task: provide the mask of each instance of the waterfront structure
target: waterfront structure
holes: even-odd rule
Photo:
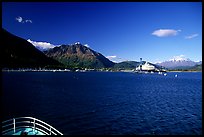
[[[145,72],[166,72],[166,69],[164,67],[154,64],[151,63],[146,61],[142,61],[142,58],[140,58],[140,61],[138,65],[136,66],[135,71],[138,72],[144,71]]]
[[[155,71],[156,69],[156,67],[148,62],[144,61],[145,62],[141,62],[136,68],[136,71]]]

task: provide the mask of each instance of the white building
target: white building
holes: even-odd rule
[[[143,63],[145,64],[141,64],[136,67],[136,71],[142,70],[143,71],[154,71],[156,69],[155,66],[154,66],[147,62]]]

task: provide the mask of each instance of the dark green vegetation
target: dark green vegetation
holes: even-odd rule
[[[126,69],[131,70],[136,68],[136,67],[139,63],[140,62],[132,61],[125,61],[123,62],[117,63],[112,67],[115,69],[121,70],[122,69]]]
[[[21,38],[13,35],[2,28],[2,43],[0,47],[1,55],[2,57],[1,68],[36,68],[43,67],[47,68],[52,67],[59,67],[63,66],[63,65],[55,60],[52,59],[43,54],[42,52],[35,48],[32,44]]]
[[[200,65],[196,65],[191,67],[178,67],[173,69],[169,69],[169,71],[202,71],[202,64],[198,64]]]
[[[202,64],[198,65],[196,65],[190,68],[190,70],[197,71],[202,71]]]
[[[44,51],[45,55],[54,59],[60,62],[69,68],[97,68],[95,69],[104,68],[109,68],[113,67],[115,63],[109,60],[101,54],[89,48],[78,43],[77,44],[69,45],[62,45],[58,47]]]

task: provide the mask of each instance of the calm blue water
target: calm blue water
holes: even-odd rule
[[[140,74],[116,72],[43,72],[2,72],[2,98],[3,110],[0,115],[4,120],[21,116],[31,116],[42,120],[50,124],[64,134],[81,135],[127,135],[131,134],[142,135],[150,134],[163,135],[202,135],[202,72],[195,72],[169,73],[165,76],[154,74]],[[176,73],[179,77],[174,77]]]

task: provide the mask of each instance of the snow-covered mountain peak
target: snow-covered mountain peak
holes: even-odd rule
[[[191,60],[188,58],[187,58],[183,55],[178,55],[180,56],[175,56],[171,59],[170,59],[167,61],[166,61],[159,63],[156,64],[163,66],[167,68],[184,67],[194,66],[198,64],[202,64],[202,62],[195,62]]]
[[[179,55],[181,56],[174,56],[173,58],[169,59],[169,61],[176,62],[188,61],[192,61],[189,59],[184,57],[184,55]]]

